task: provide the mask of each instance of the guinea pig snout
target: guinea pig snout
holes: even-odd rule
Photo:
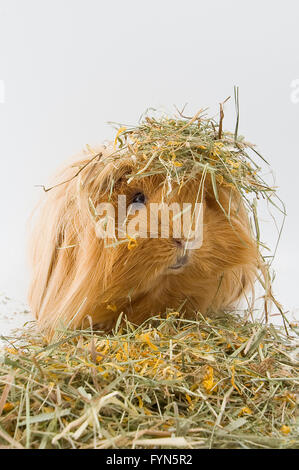
[[[178,257],[175,264],[171,266],[170,265],[170,269],[178,269],[182,267],[187,264],[188,260],[188,256],[186,253],[184,256]]]

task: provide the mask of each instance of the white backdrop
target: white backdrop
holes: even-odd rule
[[[41,190],[33,185],[46,183],[49,176],[65,159],[81,150],[87,144],[97,144],[113,135],[107,120],[134,124],[148,106],[162,107],[172,111],[174,103],[180,108],[187,102],[189,115],[203,107],[210,107],[211,114],[218,110],[218,103],[233,93],[233,85],[240,86],[240,133],[256,144],[270,162],[275,174],[280,196],[286,203],[288,216],[275,263],[277,275],[275,290],[286,309],[295,310],[298,306],[298,227],[297,210],[299,175],[298,127],[299,121],[299,37],[298,29],[299,5],[298,0],[270,1],[253,0],[249,2],[230,0],[205,1],[193,0],[110,1],[92,0],[0,0],[0,120],[1,190],[0,290],[19,300],[26,299],[27,275],[25,256],[25,224],[34,203]],[[226,105],[224,127],[230,129],[234,127],[234,106],[232,100]],[[263,239],[272,246],[276,235],[265,217]]]

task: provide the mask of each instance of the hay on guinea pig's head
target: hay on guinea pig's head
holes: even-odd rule
[[[229,307],[253,284],[259,259],[256,242],[249,224],[247,211],[240,193],[229,184],[222,184],[220,177],[217,181],[206,168],[196,164],[184,174],[184,167],[178,161],[170,143],[169,160],[166,153],[153,154],[157,149],[153,148],[151,156],[136,152],[130,144],[119,150],[102,148],[70,163],[55,178],[52,189],[46,191],[36,211],[30,241],[30,251],[32,274],[29,295],[29,303],[42,328],[52,333],[60,321],[67,327],[74,328],[84,325],[89,317],[94,324],[106,329],[112,328],[121,312],[132,322],[139,323],[149,316],[165,312],[167,308],[180,309],[183,315],[193,315],[199,310],[203,315],[210,309],[224,309]],[[174,203],[181,207],[188,203],[192,212],[196,204],[201,203],[202,217],[200,246],[191,249],[185,234],[178,236],[173,234],[175,222],[183,217],[182,213],[174,217],[173,212],[169,211],[168,226],[169,233],[166,237],[160,211],[154,229],[149,224],[153,209],[156,205]],[[114,210],[114,220],[115,234],[101,237],[101,230],[109,225],[109,219],[98,211],[99,204],[108,203]],[[136,203],[139,208],[138,214],[139,232],[137,236],[128,230],[128,224],[134,220],[129,208]],[[126,217],[120,221],[118,208],[120,195],[126,202]],[[158,158],[160,167],[154,166]]]

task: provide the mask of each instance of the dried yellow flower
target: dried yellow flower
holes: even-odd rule
[[[6,412],[7,412],[11,411],[14,407],[14,405],[12,403],[8,402],[6,402],[3,407],[3,411]]]
[[[212,367],[210,366],[206,366],[205,371],[204,378],[203,376],[202,384],[207,392],[209,393],[213,389],[215,392],[217,388],[215,385],[216,385],[216,382],[214,382],[214,371]]]
[[[128,235],[127,236],[128,240],[129,238],[128,247],[127,245],[128,250],[134,249],[137,245],[138,246],[137,240],[133,238]]]
[[[157,346],[155,346],[152,342],[150,337],[150,333],[145,333],[143,334],[138,336],[138,339],[142,341],[143,342],[147,343],[150,347],[150,348],[154,350],[158,350]]]
[[[123,127],[119,128],[119,129],[116,135],[114,142],[114,146],[116,146],[117,142],[118,139],[120,134],[126,130],[126,127]]]
[[[248,414],[246,415],[251,415],[253,412],[250,408],[246,406],[247,407],[243,407],[239,413],[238,416],[242,416]]]
[[[280,432],[286,435],[288,435],[289,434],[291,430],[289,426],[285,425],[282,425],[280,429]]]

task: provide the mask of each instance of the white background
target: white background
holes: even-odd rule
[[[298,306],[298,227],[299,153],[298,149],[299,95],[292,86],[299,88],[299,31],[299,1],[246,1],[153,0],[149,1],[53,0],[0,0],[0,65],[1,95],[5,85],[5,98],[0,104],[0,154],[1,158],[0,201],[1,230],[0,235],[0,290],[19,300],[25,300],[28,278],[25,257],[26,221],[41,190],[33,185],[46,183],[50,175],[65,159],[81,150],[87,144],[98,144],[115,134],[106,121],[135,124],[144,110],[150,106],[174,111],[173,104],[181,107],[187,102],[188,115],[203,107],[209,107],[212,115],[218,110],[218,103],[233,93],[234,84],[240,86],[240,133],[256,144],[273,168],[280,196],[286,203],[288,216],[274,266],[277,273],[274,291],[286,309],[295,312]],[[277,234],[265,215],[262,223],[264,241],[273,246]],[[234,102],[226,103],[224,128],[232,130],[235,122]]]

